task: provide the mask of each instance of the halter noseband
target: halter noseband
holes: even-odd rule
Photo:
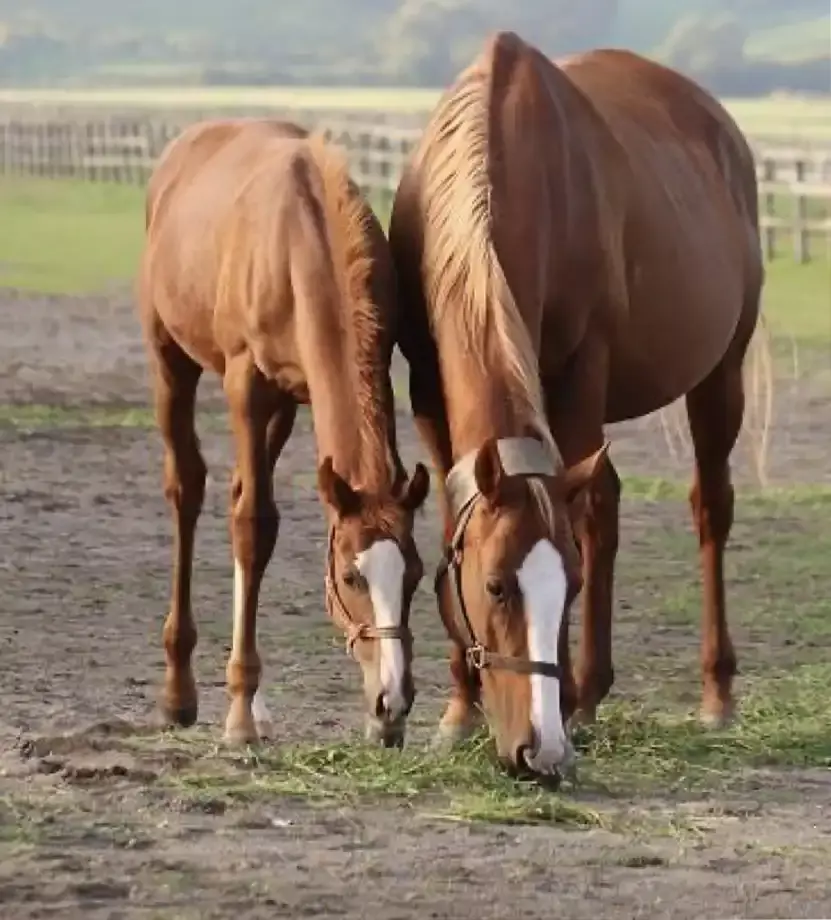
[[[439,594],[442,581],[448,577],[450,581],[450,601],[457,627],[462,636],[467,635],[466,657],[470,666],[477,670],[489,668],[506,670],[521,674],[537,674],[560,679],[562,671],[559,665],[554,663],[501,655],[489,650],[477,638],[466,609],[460,577],[463,554],[464,534],[478,500],[482,497],[475,482],[474,467],[478,451],[474,451],[461,458],[448,474],[445,485],[445,493],[456,523],[452,537],[439,564],[435,580],[435,592]],[[496,441],[500,459],[506,475],[526,477],[556,475],[556,469],[546,448],[540,441],[530,438],[506,438]]]
[[[346,634],[346,652],[353,657],[355,644],[360,640],[398,639],[403,640],[412,640],[412,634],[407,626],[378,626],[370,624],[357,623],[351,615],[338,590],[335,574],[334,551],[334,527],[330,528],[327,553],[327,570],[325,578],[325,595],[327,611],[330,617]]]

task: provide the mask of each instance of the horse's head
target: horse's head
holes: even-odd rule
[[[531,438],[488,440],[478,451],[461,459],[447,477],[447,495],[455,517],[455,529],[436,579],[440,610],[449,635],[467,650],[468,664],[480,675],[482,703],[502,761],[512,770],[521,773],[554,774],[571,760],[574,754],[566,730],[561,695],[560,648],[567,639],[566,622],[570,605],[581,588],[580,560],[568,512],[568,504],[591,480],[602,463],[606,447],[570,469],[557,471],[542,444]]]
[[[347,634],[347,648],[362,667],[367,715],[367,737],[389,747],[403,744],[406,720],[415,697],[412,673],[412,639],[409,628],[409,613],[412,597],[423,574],[423,565],[413,538],[414,512],[420,508],[429,492],[429,474],[423,464],[417,464],[412,479],[399,481],[389,495],[380,497],[355,489],[334,470],[331,459],[326,457],[318,473],[319,492],[331,512],[327,564],[326,593],[329,614]]]

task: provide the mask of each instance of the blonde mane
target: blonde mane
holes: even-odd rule
[[[492,238],[489,125],[492,80],[490,73],[479,61],[466,70],[441,103],[422,140],[416,164],[420,179],[424,234],[423,277],[433,325],[453,323],[456,338],[467,353],[475,355],[487,366],[490,358],[485,349],[495,339],[515,412],[544,442],[558,466],[562,461],[546,419],[537,353],[501,265]],[[542,483],[532,482],[534,495],[544,511],[550,506]]]
[[[434,309],[433,324],[453,323],[465,350],[487,363],[486,347],[494,331],[515,410],[558,458],[559,454],[547,424],[536,352],[499,260],[491,235],[491,187],[489,169],[490,74],[476,63],[462,74],[457,84],[446,97],[425,132],[416,166],[420,172],[424,234],[424,279],[427,297]]]

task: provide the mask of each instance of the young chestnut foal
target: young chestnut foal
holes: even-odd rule
[[[348,647],[362,667],[369,736],[387,745],[401,744],[414,693],[411,671],[410,601],[424,570],[412,536],[414,514],[429,493],[429,475],[420,463],[409,481],[397,451],[390,364],[397,313],[393,266],[382,228],[348,174],[344,159],[322,140],[293,125],[265,119],[232,119],[204,122],[188,128],[167,147],[151,179],[147,197],[147,233],[140,280],[140,312],[154,374],[156,414],[164,443],[164,483],[175,526],[172,598],[163,633],[166,669],[162,707],[169,722],[187,726],[197,718],[197,692],[190,660],[198,637],[191,606],[191,575],[195,530],[205,491],[206,469],[194,425],[196,388],[204,369],[221,376],[230,413],[236,459],[231,486],[230,525],[234,557],[233,634],[226,674],[230,699],[225,738],[243,744],[274,734],[261,689],[261,663],[255,634],[260,584],[276,543],[279,523],[272,482],[274,467],[291,433],[298,404],[310,404],[319,459],[318,486],[329,528],[325,586],[328,611],[346,633]]]

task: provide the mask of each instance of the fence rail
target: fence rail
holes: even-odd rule
[[[130,184],[144,184],[164,147],[188,124],[200,119],[226,113],[174,113],[103,117],[99,114],[27,108],[0,111],[0,175],[23,175],[56,178],[74,178]],[[831,255],[831,145],[777,144],[766,139],[752,139],[759,183],[760,220],[766,257],[775,258],[788,248],[797,262],[807,262],[822,250]],[[388,208],[405,162],[420,133],[424,112],[409,116],[359,115],[352,117],[343,112],[277,112],[268,109],[268,114],[287,116],[310,127],[322,128],[331,140],[346,150],[356,180],[381,208]]]

